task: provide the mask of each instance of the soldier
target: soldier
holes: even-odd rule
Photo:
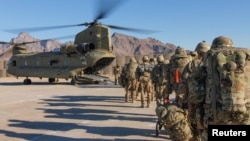
[[[211,49],[207,51],[203,61],[203,65],[204,66],[200,67],[199,75],[195,76],[201,78],[195,83],[201,84],[197,91],[199,92],[195,94],[193,100],[196,104],[200,104],[203,109],[199,111],[196,111],[196,116],[197,128],[200,128],[202,131],[201,140],[206,141],[208,136],[207,133],[208,125],[250,125],[250,100],[249,85],[250,81],[249,77],[250,73],[250,64],[249,66],[250,58],[250,50],[245,48],[234,48],[232,40],[230,38],[223,36],[219,36],[214,39],[212,43]]]
[[[157,106],[164,104],[163,102],[165,101],[163,101],[164,97],[164,93],[163,95],[166,85],[166,64],[164,63],[164,59],[163,55],[159,55],[158,57],[157,55],[157,63],[154,67],[152,71],[152,75],[151,73],[153,84],[155,84],[155,92],[156,102]]]
[[[198,55],[197,51],[191,51],[189,54],[191,58],[191,60],[196,59],[197,59]]]
[[[136,75],[138,82],[139,80],[138,93],[142,94],[141,95],[141,107],[144,108],[145,106],[145,95],[147,95],[147,106],[149,109],[150,105],[153,91],[152,86],[151,77],[151,73],[153,69],[154,65],[150,64],[149,62],[149,58],[146,54],[142,59],[143,63],[138,65],[137,69],[136,70]]]
[[[127,84],[126,73],[126,69],[128,64],[126,64],[122,67],[121,71],[120,76],[118,79],[118,81],[119,85],[120,85],[124,88],[125,88]]]
[[[186,65],[190,60],[190,58],[187,54],[185,49],[181,47],[177,47],[175,51],[175,54],[170,58],[169,69],[167,75],[169,82],[168,84],[167,82],[168,87],[167,85],[168,90],[167,91],[167,95],[172,94],[174,92],[176,96],[175,97],[175,102],[178,103],[178,102],[183,100],[183,98],[184,94],[180,93],[180,88],[179,84],[182,80],[181,79],[181,75]]]
[[[153,80],[151,81],[152,83],[151,87],[152,86],[153,93],[152,91],[151,97],[151,101],[153,101],[155,97],[155,89],[156,91],[155,85],[155,81]],[[149,61],[149,62],[152,66],[154,69],[154,67],[157,63],[157,58],[153,57],[154,58],[150,58]],[[152,80],[152,77],[151,78]]]
[[[200,67],[202,64],[202,62],[206,52],[210,49],[210,45],[204,41],[200,42],[199,42],[196,47],[194,53],[195,51],[195,55],[193,57],[192,61],[189,62],[185,67],[183,71],[181,76],[182,78],[182,82],[179,84],[184,87],[186,91],[183,91],[185,99],[183,102],[184,103],[180,103],[180,107],[186,108],[188,107],[187,102],[190,101],[189,98],[193,98],[191,97],[193,96],[188,93],[195,93],[193,87],[195,87],[193,83],[194,76],[191,75],[197,75],[195,74],[199,72],[195,72],[197,67]]]
[[[201,118],[195,113],[198,113],[202,110],[199,108],[203,106],[201,104],[197,104],[197,99],[195,96],[198,92],[198,90],[202,83],[201,81],[200,72],[203,71],[199,68],[204,64],[202,62],[206,52],[210,49],[210,45],[204,41],[203,41],[199,43],[198,43],[195,49],[195,53],[196,52],[198,56],[193,58],[193,60],[187,64],[183,71],[182,76],[182,80],[181,85],[188,91],[184,91],[184,99],[183,103],[179,103],[179,106],[183,108],[188,111],[188,118],[191,123],[189,124],[193,127],[194,131],[194,135],[198,141],[199,139],[200,141],[200,125],[197,125],[197,121],[196,117],[197,115],[197,118]]]
[[[149,63],[153,65],[156,65],[157,61],[156,62],[155,58],[150,58]]]
[[[115,85],[119,84],[118,83],[118,81],[121,71],[121,67],[117,64],[114,68],[113,72],[115,77]]]
[[[136,74],[136,70],[138,65],[136,59],[133,57],[131,57],[129,62],[126,67],[126,76],[127,84],[125,86],[126,93],[125,96],[125,102],[129,102],[131,99],[132,103],[134,103],[136,99],[137,83]]]

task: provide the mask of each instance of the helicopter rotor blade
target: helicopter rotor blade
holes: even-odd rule
[[[15,45],[22,45],[35,43],[45,41],[52,40],[50,39],[47,39],[43,40],[39,40],[27,42],[13,43],[15,42],[0,42],[0,44],[4,44]]]
[[[106,18],[107,16],[111,14],[111,12],[112,12],[120,5],[124,2],[126,1],[124,0],[111,0],[103,2],[105,1],[102,0],[98,0],[100,1],[96,1],[97,8],[95,9],[98,9],[96,13],[96,15],[94,19],[94,21],[98,21],[98,20]]]
[[[150,34],[155,33],[160,31],[152,30],[142,29],[134,28],[124,27],[112,25],[105,25],[113,29],[123,30],[132,32],[143,33]]]
[[[28,33],[33,32],[35,32],[48,30],[57,29],[72,27],[81,26],[86,26],[89,24],[87,23],[80,23],[82,24],[67,25],[54,26],[40,27],[23,28],[13,29],[8,29],[3,31],[16,34],[22,32],[30,32]]]
[[[103,2],[103,0],[99,0],[97,3],[98,7],[98,11],[95,18],[93,22],[88,23],[88,22],[78,24],[68,25],[51,26],[43,27],[35,27],[27,28],[9,29],[3,30],[3,31],[11,33],[17,34],[21,32],[29,32],[27,33],[36,32],[50,30],[66,28],[70,27],[83,26],[87,26],[91,25],[97,21],[97,20],[105,18],[116,8],[119,6],[117,5],[122,5],[120,4],[126,1],[124,0],[111,0]]]
[[[10,44],[10,42],[6,42],[0,41],[0,44]]]
[[[4,44],[15,45],[22,45],[34,43],[46,41],[50,41],[55,40],[65,39],[74,38],[75,35],[66,35],[68,36],[63,36],[59,37],[46,39],[38,40],[27,42],[13,43],[15,42],[8,42],[0,41],[0,44]]]
[[[65,28],[71,27],[82,26],[91,26],[98,22],[98,20],[106,18],[112,12],[126,0],[109,0],[104,2],[103,0],[98,0],[96,4],[99,7],[95,8],[97,9],[96,15],[94,19],[95,20],[91,22],[79,23],[81,24],[65,25],[54,26],[40,27],[22,28],[16,29],[12,29],[2,30],[11,33],[18,34],[21,32],[26,32],[30,33],[31,32],[35,32],[49,30]],[[112,25],[105,25],[108,27],[115,29],[128,31],[141,33],[145,33],[147,34],[151,33],[160,32],[158,31],[142,29],[131,28],[118,26]]]

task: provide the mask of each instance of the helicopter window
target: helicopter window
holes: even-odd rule
[[[68,62],[66,61],[64,61],[64,65],[67,66],[68,64]]]
[[[92,31],[91,30],[89,35],[92,35]]]
[[[27,60],[26,62],[25,60],[24,65],[27,66],[28,64]]]
[[[53,64],[56,64],[60,62],[57,60],[50,60],[49,64],[50,64],[51,67]]]
[[[16,66],[16,60],[13,60],[12,62],[12,66]]]

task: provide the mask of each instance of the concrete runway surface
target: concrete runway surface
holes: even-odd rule
[[[132,103],[124,103],[124,96],[125,92],[123,88],[112,83],[100,84],[70,85],[68,81],[60,80],[60,82],[56,84],[49,84],[47,79],[43,79],[31,78],[33,84],[29,85],[23,85],[23,78],[18,78],[9,77],[5,78],[0,78],[0,96],[0,140],[3,141],[84,141],[82,140],[91,141],[107,141],[111,140],[124,141],[157,141],[170,140],[165,130],[162,130],[159,136],[155,138],[155,127],[157,119],[155,112],[155,101],[152,102],[150,108],[140,108],[140,102]]]

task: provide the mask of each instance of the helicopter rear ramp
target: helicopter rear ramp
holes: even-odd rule
[[[93,83],[97,84],[107,82],[112,82],[109,77],[99,75],[95,74],[85,74],[77,77],[77,82],[84,83]]]

